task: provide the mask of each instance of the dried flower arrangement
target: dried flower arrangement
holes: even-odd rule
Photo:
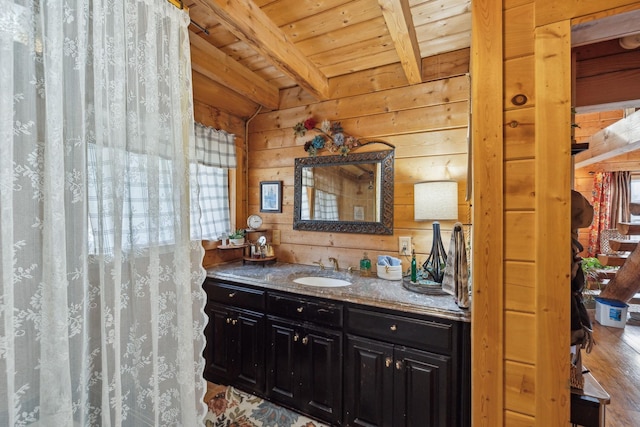
[[[314,131],[319,132],[313,138],[305,143],[304,148],[311,156],[315,156],[320,150],[325,149],[333,153],[337,153],[341,155],[346,155],[354,148],[360,145],[359,139],[345,134],[340,122],[332,122],[325,120],[320,123],[320,127],[316,127],[317,122],[312,116],[304,121],[297,123],[294,127],[295,136],[300,137],[305,136],[308,131]]]

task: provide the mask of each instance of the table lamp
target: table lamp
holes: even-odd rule
[[[458,220],[457,182],[453,181],[427,181],[414,184],[414,218],[417,221],[432,220]],[[434,282],[442,283],[447,257],[442,241],[439,222],[433,221],[433,238],[432,247],[428,259],[424,262],[423,267],[424,271],[430,275]]]

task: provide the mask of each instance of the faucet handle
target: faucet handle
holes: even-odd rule
[[[324,270],[325,268],[324,264],[322,263],[321,258],[319,261],[315,261],[312,263],[317,264],[318,264],[321,270]]]

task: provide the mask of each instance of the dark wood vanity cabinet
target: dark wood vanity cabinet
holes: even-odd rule
[[[209,278],[204,285],[208,298],[206,310],[209,320],[205,332],[207,340],[205,351],[205,378],[210,381],[231,385],[264,397],[333,425],[403,427],[470,427],[470,323],[324,299],[214,280]]]
[[[274,400],[335,425],[341,424],[342,412],[342,366],[343,358],[342,305],[308,298],[302,298],[276,293],[270,293],[267,300],[268,312],[267,328],[268,334],[267,375],[267,396]]]
[[[416,426],[446,426],[457,425],[450,422],[451,416],[447,403],[450,398],[450,383],[451,359],[448,357],[373,340],[349,336],[347,343],[345,390],[345,420],[347,425],[358,426]]]
[[[204,352],[205,362],[204,378],[211,382],[234,385],[242,389],[263,395],[265,387],[265,323],[266,317],[264,313],[256,310],[264,310],[264,291],[245,289],[230,285],[217,284],[208,289],[208,302],[205,308],[205,313],[209,316],[209,321],[205,329],[206,343]]]
[[[268,321],[269,341],[270,348],[267,357],[267,396],[275,401],[279,402],[315,417],[331,423],[339,423],[342,416],[342,333],[326,329],[270,317]]]
[[[421,316],[405,316],[392,312],[350,307],[347,312],[345,329],[347,333],[345,368],[344,420],[346,425],[355,426],[434,427],[469,426],[469,408],[470,390],[468,386],[470,369],[468,355],[469,344],[465,337],[465,328],[458,322]]]

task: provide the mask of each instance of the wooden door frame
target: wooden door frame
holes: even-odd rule
[[[517,414],[521,425],[563,425],[568,423],[570,404],[569,372],[570,262],[571,113],[571,20],[613,15],[640,7],[640,2],[628,0],[605,0],[585,2],[581,0],[533,0],[535,13],[532,35],[534,42],[535,120],[535,165],[534,240],[531,245],[536,257],[534,276],[535,362],[532,370],[535,405],[532,414]],[[473,186],[474,212],[472,343],[472,421],[474,426],[505,426],[505,396],[508,385],[505,376],[505,303],[504,299],[505,225],[503,200],[505,188],[503,130],[504,60],[504,3],[490,0],[473,0],[472,5],[472,42],[471,46]]]

